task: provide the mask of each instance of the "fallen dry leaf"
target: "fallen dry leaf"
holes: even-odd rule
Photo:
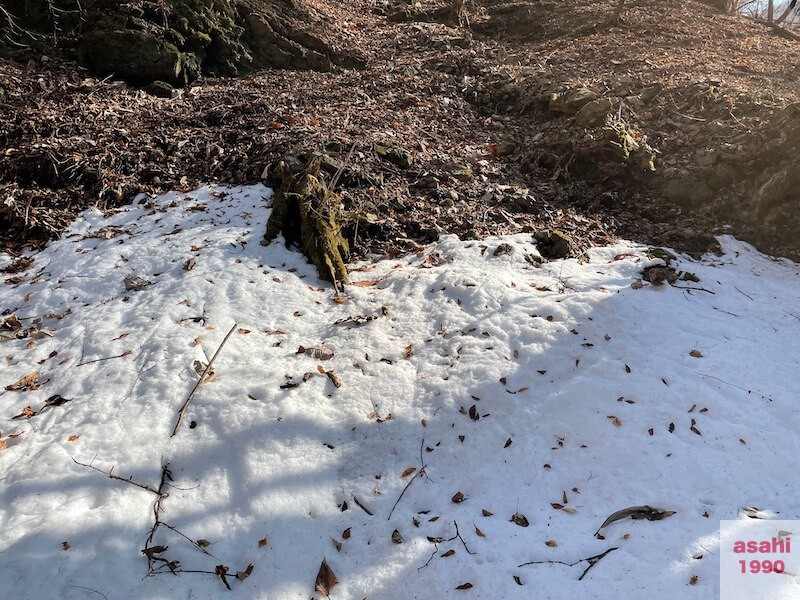
[[[695,349],[694,349],[690,351],[689,355],[696,358],[700,358],[704,356],[699,350]]]
[[[404,478],[412,474],[416,471],[416,467],[410,467],[403,471],[402,475],[400,476]]]
[[[316,577],[315,584],[315,591],[328,597],[333,587],[339,583],[335,575],[328,565],[325,559],[323,559]]]
[[[556,541],[552,540],[547,540],[545,543],[546,546],[551,547],[557,547],[558,545],[558,543]]]
[[[243,571],[238,571],[236,574],[236,578],[240,580],[241,581],[245,580],[253,572],[254,566],[253,564],[249,564],[245,570]]]
[[[268,541],[266,537],[261,539],[258,542],[258,548],[262,548],[266,546],[268,543]]]
[[[68,442],[73,442],[79,439],[80,436],[78,435],[70,435],[67,439]]]
[[[10,391],[35,391],[40,387],[39,376],[39,372],[34,372],[27,375],[16,382],[5,387],[5,390]]]
[[[470,589],[474,586],[471,583],[467,582],[460,585],[455,588],[457,590],[465,590]]]

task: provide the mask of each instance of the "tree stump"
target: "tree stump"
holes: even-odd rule
[[[332,282],[338,291],[342,284],[349,284],[350,280],[345,262],[349,253],[349,245],[343,234],[339,221],[341,217],[340,203],[334,191],[319,179],[319,160],[313,160],[307,165],[297,158],[289,157],[280,160],[272,173],[276,188],[272,210],[262,244],[267,245],[282,233],[287,245],[298,244],[311,263],[315,265],[321,279]]]

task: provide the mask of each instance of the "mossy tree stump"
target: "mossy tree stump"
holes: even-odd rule
[[[346,262],[349,252],[349,245],[342,232],[340,223],[341,213],[339,201],[335,193],[319,179],[319,161],[312,161],[307,165],[295,158],[285,158],[278,163],[272,176],[277,187],[273,201],[273,207],[262,244],[266,245],[272,242],[279,234],[283,234],[287,246],[298,244],[306,256],[316,266],[321,279],[332,282],[338,290],[341,285],[350,283]]]

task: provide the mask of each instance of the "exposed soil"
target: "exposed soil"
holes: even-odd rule
[[[406,252],[447,232],[469,237],[508,232],[556,230],[568,237],[572,254],[618,235],[699,253],[714,246],[713,233],[726,224],[767,251],[798,258],[798,214],[784,210],[796,197],[792,154],[800,138],[800,110],[793,112],[800,85],[800,43],[780,37],[765,26],[727,16],[688,0],[629,4],[619,24],[607,25],[617,1],[495,2],[467,6],[470,28],[460,27],[445,5],[427,5],[406,21],[407,6],[380,0],[355,0],[345,3],[312,0],[309,4],[325,26],[330,43],[362,57],[367,67],[356,71],[334,66],[330,72],[271,70],[239,78],[200,78],[171,99],[159,98],[122,83],[97,78],[71,63],[19,51],[0,60],[0,242],[5,250],[18,251],[23,243],[40,243],[63,230],[79,210],[92,205],[108,211],[139,194],[190,188],[208,181],[239,183],[258,181],[280,157],[322,153],[330,176],[344,163],[339,192],[348,215],[346,223],[355,254]],[[750,211],[745,203],[766,189],[772,194]],[[769,227],[754,227],[753,214],[762,214]],[[600,112],[580,112],[590,101]],[[579,104],[574,94],[590,92]]]

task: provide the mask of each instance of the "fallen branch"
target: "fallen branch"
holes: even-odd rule
[[[227,341],[237,327],[236,322],[234,324],[226,335],[213,356],[201,374],[197,382],[179,411],[179,416],[172,432],[171,437],[175,436],[184,418],[187,408],[193,397],[199,388],[205,381],[206,375],[210,370],[213,364]]]
[[[114,359],[119,358],[130,355],[134,352],[129,349],[120,354],[112,356],[95,359],[83,362],[79,362],[76,366],[82,366],[95,363]]]
[[[535,564],[562,564],[571,567],[583,562],[588,562],[589,564],[578,579],[579,582],[584,578],[591,568],[593,568],[600,560],[613,551],[618,550],[618,547],[611,547],[602,553],[591,557],[583,558],[571,563],[555,560],[532,561],[520,564],[519,567]]]
[[[416,479],[425,474],[426,465],[423,465],[415,474],[403,489],[398,498],[394,504],[386,520],[390,520],[396,507],[399,503],[405,493]]]
[[[353,499],[357,506],[358,506],[366,513],[370,516],[374,516],[374,512],[373,512],[365,506],[359,500],[356,496],[353,496]]]
[[[113,467],[108,471],[103,470],[90,464],[82,463],[73,458],[71,459],[78,465],[90,468],[103,474],[112,479],[121,481],[128,484],[150,492],[159,496],[159,500],[169,494],[162,494],[161,487],[157,490],[150,486],[138,482],[132,479],[132,477],[126,478],[113,474]],[[163,478],[162,480],[162,486],[163,484]]]
[[[392,508],[387,519],[390,520],[395,509],[405,493],[411,485],[418,477],[425,476],[427,477],[425,470],[428,466],[424,463],[423,456],[424,438],[422,438],[420,446],[420,467],[410,481],[406,484]]]

